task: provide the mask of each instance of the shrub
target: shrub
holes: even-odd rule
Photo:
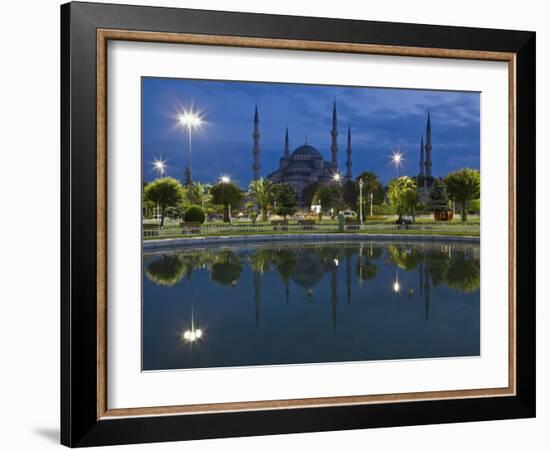
[[[396,214],[396,208],[386,203],[383,203],[379,205],[373,205],[373,214],[376,215],[391,215]]]
[[[203,210],[200,206],[196,205],[192,205],[186,210],[185,215],[184,217],[186,222],[191,222],[204,223],[205,219],[205,214]]]

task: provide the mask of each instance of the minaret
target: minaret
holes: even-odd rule
[[[289,139],[288,132],[288,128],[287,126],[285,136],[284,153],[284,157],[287,158],[289,157]]]
[[[430,112],[428,112],[427,126],[426,131],[426,136],[427,138],[425,147],[426,153],[426,177],[431,179],[432,175],[432,166],[431,153],[432,149],[431,132],[431,127]]]
[[[257,103],[255,108],[254,123],[254,130],[252,135],[254,143],[252,153],[253,151],[253,180],[258,180],[260,177],[260,164],[259,160],[260,150],[259,140],[260,136],[259,129],[259,121]]]
[[[352,158],[351,137],[351,130],[349,126],[348,125],[347,146],[347,151],[346,172],[346,180],[351,182],[352,178]]]
[[[337,119],[336,104],[335,99],[333,103],[332,122],[332,129],[330,133],[332,138],[331,150],[332,156],[332,162],[333,168],[336,172],[338,169],[338,160],[337,155],[338,151],[337,138],[338,133],[337,128]]]
[[[425,178],[425,159],[424,155],[425,155],[424,151],[423,134],[421,135],[420,154],[420,173],[419,173],[422,178]]]

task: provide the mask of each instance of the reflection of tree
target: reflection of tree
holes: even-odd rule
[[[235,284],[240,277],[242,270],[241,262],[234,252],[230,251],[223,251],[221,254],[211,266],[211,274],[210,276],[211,280],[219,283],[223,285]]]
[[[296,254],[292,251],[283,249],[278,251],[274,252],[273,258],[273,262],[282,280],[285,284],[285,295],[286,303],[288,304],[290,295],[289,288],[289,281],[295,268],[297,260]]]
[[[445,281],[446,275],[449,267],[450,259],[448,253],[443,249],[437,250],[433,249],[435,250],[425,252],[425,259],[424,264],[426,265],[428,274],[430,276],[431,280],[433,286],[436,287]]]
[[[178,283],[186,274],[190,267],[184,259],[177,255],[162,255],[161,257],[152,261],[147,267],[145,271],[147,278],[156,284],[161,286],[170,287]]]
[[[270,266],[273,260],[273,250],[259,248],[254,251],[250,257],[250,263],[252,271],[262,273],[266,271],[270,270]]]
[[[448,286],[465,293],[470,293],[479,290],[480,286],[480,261],[465,252],[454,252],[453,256],[450,261],[446,276],[446,281]]]
[[[373,279],[376,277],[378,270],[378,266],[371,261],[377,259],[382,255],[382,247],[375,246],[371,243],[367,246],[360,246],[356,264],[356,273],[360,284],[368,280]]]
[[[419,251],[411,246],[407,245],[398,245],[392,244],[387,247],[388,253],[388,257],[391,263],[405,270],[410,271],[415,269],[422,258],[422,256]]]

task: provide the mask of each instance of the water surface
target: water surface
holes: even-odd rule
[[[143,254],[143,315],[142,354],[143,370],[155,370],[262,365],[469,356],[480,355],[480,268],[478,244],[437,243],[331,243],[280,242],[267,244],[238,244],[221,248],[209,247],[165,253]]]

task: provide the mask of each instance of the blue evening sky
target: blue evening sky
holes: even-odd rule
[[[181,180],[188,161],[187,133],[177,123],[177,113],[189,107],[203,114],[204,126],[192,134],[193,160],[193,181],[213,183],[222,175],[228,175],[244,189],[252,179],[252,140],[254,105],[258,104],[260,124],[260,172],[263,177],[277,169],[283,150],[285,126],[289,127],[290,148],[291,152],[306,141],[319,150],[326,160],[330,159],[332,101],[336,98],[339,130],[338,140],[340,172],[345,173],[347,134],[347,126],[351,125],[353,157],[353,177],[366,170],[377,172],[385,184],[396,175],[390,160],[392,149],[399,147],[405,159],[398,175],[415,175],[419,173],[419,159],[420,137],[425,131],[428,109],[431,113],[433,176],[444,176],[450,171],[466,167],[480,169],[480,106],[479,93],[463,92],[267,83],[153,78],[143,78],[143,177],[148,182],[156,176],[151,164],[157,157],[167,161],[167,174]]]

